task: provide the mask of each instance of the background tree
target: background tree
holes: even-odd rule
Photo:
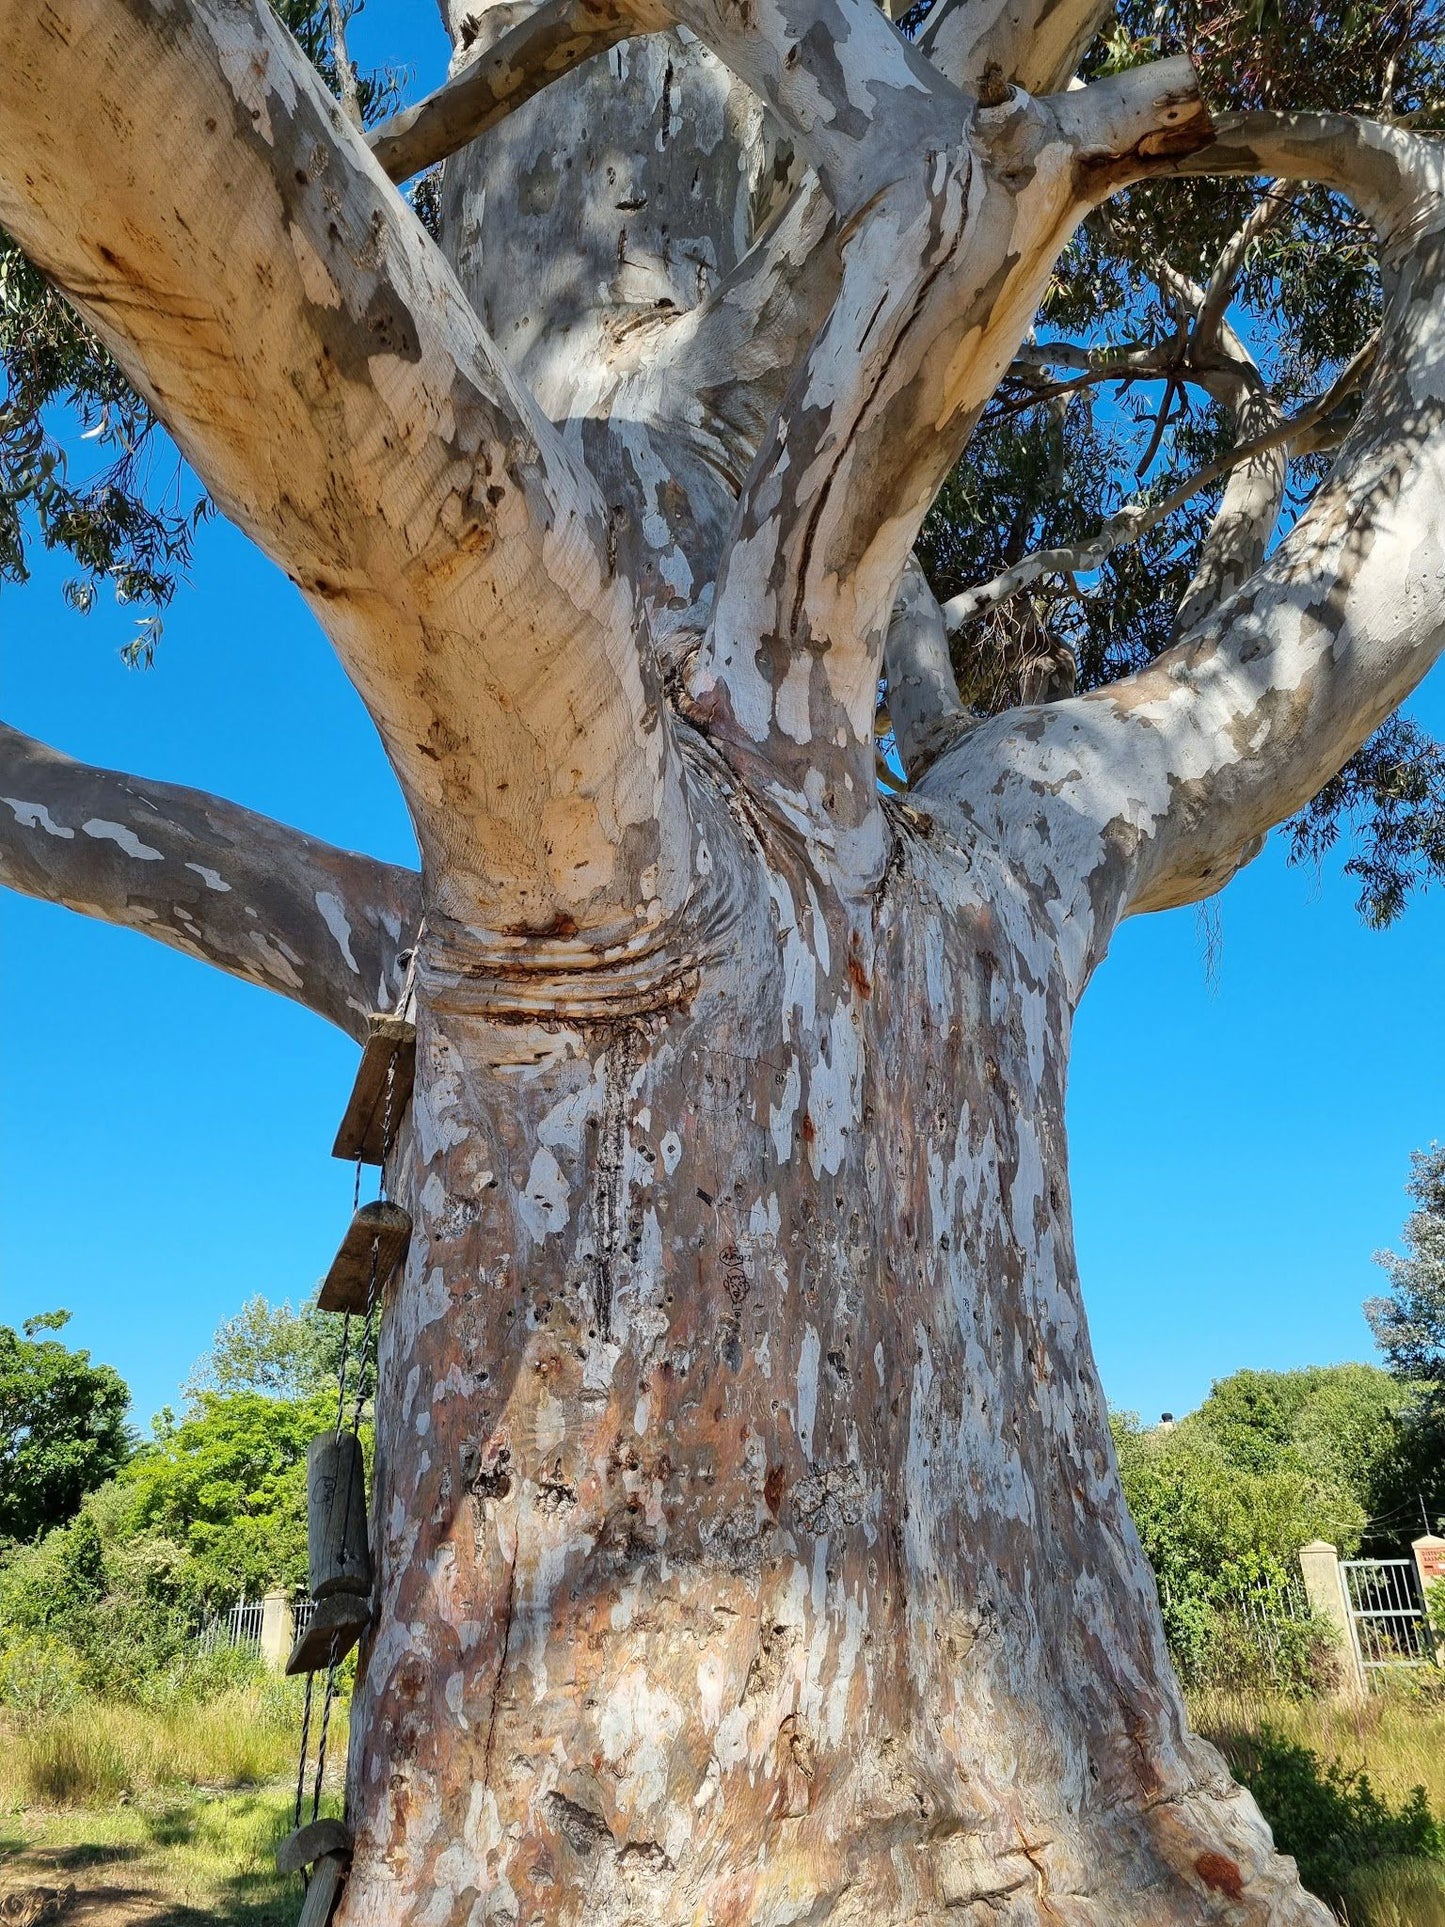
[[[1405,1497],[1413,1497],[1417,1509],[1410,1522],[1445,1533],[1445,1149],[1414,1152],[1407,1191],[1416,1206],[1406,1218],[1403,1234],[1405,1253],[1383,1252],[1376,1256],[1390,1279],[1389,1293],[1366,1302],[1365,1313],[1390,1370],[1409,1395],[1408,1449],[1402,1482]]]
[[[0,1695],[27,1705],[43,1690],[145,1699],[163,1691],[193,1691],[227,1683],[235,1671],[226,1655],[197,1655],[197,1636],[206,1622],[243,1597],[255,1598],[274,1584],[302,1590],[307,1582],[306,1461],[310,1441],[335,1421],[340,1320],[314,1310],[271,1306],[258,1295],[218,1328],[213,1345],[191,1374],[183,1416],[165,1415],[152,1441],[134,1447],[112,1477],[82,1499],[73,1518],[50,1526],[0,1560]],[[361,1437],[369,1455],[373,1428],[366,1422]]]
[[[27,1320],[21,1333],[0,1324],[0,1540],[28,1541],[73,1517],[85,1495],[108,1480],[126,1460],[132,1444],[126,1421],[130,1400],[128,1388],[113,1367],[92,1364],[88,1350],[71,1350],[57,1338],[38,1334],[62,1331],[70,1314],[53,1312]]]
[[[190,1411],[165,1439],[142,1448],[125,1474],[127,1535],[150,1534],[181,1547],[193,1563],[193,1592],[212,1610],[276,1584],[303,1588],[306,1581],[306,1453],[311,1440],[335,1420],[335,1393],[291,1400],[246,1391],[225,1395],[203,1391]]]
[[[1377,1254],[1377,1262],[1386,1270],[1390,1284],[1389,1294],[1369,1300],[1365,1308],[1373,1334],[1392,1371],[1401,1379],[1425,1385],[1435,1397],[1445,1396],[1445,1149],[1436,1147],[1412,1154],[1412,1175],[1406,1189],[1416,1206],[1406,1218],[1403,1234],[1405,1254],[1387,1251]]]
[[[1331,780],[1413,688],[1445,640],[1443,176],[1406,44],[1339,64],[1368,77],[1367,116],[1285,112],[1230,18],[1117,24],[1087,0],[945,0],[907,37],[867,0],[448,6],[456,70],[441,94],[365,135],[351,68],[333,37],[336,90],[255,0],[13,0],[0,75],[0,219],[165,422],[213,500],[295,580],[370,709],[418,830],[419,875],[334,850],[209,797],[82,766],[7,732],[0,864],[15,886],[133,926],[294,998],[355,1034],[412,979],[417,1020],[415,1095],[387,1162],[415,1235],[383,1320],[374,1519],[377,1585],[352,1726],[350,1923],[794,1919],[1199,1921],[1227,1901],[1243,1922],[1322,1920],[1215,1754],[1190,1735],[1116,1469],[1079,1303],[1062,1121],[1073,1010],[1123,916],[1207,897]],[[1022,507],[1006,582],[968,581],[942,606],[913,555],[927,514],[1005,378],[1041,359],[1030,329],[1080,228],[1102,262],[1073,336],[1042,345],[1046,389],[1091,369],[1093,318],[1147,270],[1175,324],[1138,344],[1163,397],[1137,462],[1147,477],[1188,389],[1229,417],[1223,488],[1175,616],[1141,608],[1153,645],[1114,656],[1121,675],[1070,696],[1072,644],[1018,589],[1094,566],[1032,555]],[[1233,294],[1277,206],[1312,184],[1348,200],[1321,308],[1379,242],[1379,337],[1303,360],[1330,383],[1287,416]],[[1121,191],[1195,176],[1266,183],[1115,209]],[[391,185],[443,160],[432,236]],[[907,800],[878,795],[880,682]],[[1150,34],[1221,54],[1212,116],[1189,63]],[[1295,525],[1276,542],[1286,487],[1332,454]],[[1002,651],[1011,707],[955,673]],[[1065,415],[1039,472],[1064,473],[1080,427]],[[1289,106],[1307,105],[1319,66],[1293,59]]]
[[[1317,1687],[1336,1667],[1328,1640],[1296,1623],[1299,1547],[1322,1537],[1344,1552],[1395,1556],[1421,1528],[1421,1503],[1432,1502],[1440,1481],[1437,1440],[1420,1426],[1417,1392],[1374,1365],[1346,1364],[1281,1372],[1242,1370],[1216,1382],[1199,1408],[1171,1427],[1144,1428],[1133,1414],[1115,1414],[1112,1423],[1124,1492],[1160,1590],[1165,1628],[1176,1663],[1187,1680],[1232,1683],[1267,1658],[1268,1683]]]
[[[1369,1553],[1393,1557],[1422,1527],[1422,1509],[1444,1497],[1438,1440],[1422,1426],[1420,1387],[1367,1364],[1349,1364],[1284,1372],[1240,1371],[1216,1383],[1192,1420],[1218,1444],[1230,1466],[1249,1473],[1293,1467],[1325,1493],[1346,1494],[1346,1502],[1332,1511],[1325,1505],[1312,1536],[1356,1541]]]
[[[296,1311],[288,1301],[274,1307],[259,1292],[246,1302],[239,1313],[220,1324],[211,1347],[184,1382],[183,1391],[193,1407],[209,1392],[226,1396],[248,1393],[295,1402],[336,1386],[341,1360],[341,1328],[339,1318],[319,1311],[313,1300]]]

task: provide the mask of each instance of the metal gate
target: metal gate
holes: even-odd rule
[[[1388,1667],[1432,1663],[1433,1653],[1413,1559],[1341,1561],[1352,1638],[1360,1665],[1367,1673]]]

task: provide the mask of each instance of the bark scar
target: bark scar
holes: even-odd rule
[[[492,1768],[495,1731],[501,1687],[506,1665],[515,1609],[516,1581],[516,1557],[509,1563],[502,1638],[490,1700],[484,1758],[483,1784],[490,1785]]]

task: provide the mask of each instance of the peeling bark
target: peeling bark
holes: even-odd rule
[[[369,1011],[395,1005],[420,920],[421,878],[412,872],[328,846],[266,818],[196,791],[83,766],[0,724],[0,884],[146,934],[244,979],[294,999],[361,1039]]]
[[[123,0],[59,0],[44,9],[6,7],[7,57],[0,69],[0,219],[95,325],[229,515],[295,578],[369,707],[409,802],[441,907],[462,926],[499,935],[569,926],[601,943],[645,943],[686,894],[678,766],[631,586],[618,572],[608,511],[598,488],[481,328],[448,268],[270,10],[212,0],[128,7]]]
[[[1326,118],[1249,116],[1212,132],[1182,62],[1068,88],[1094,6],[969,0],[910,48],[869,0],[685,0],[664,19],[541,0],[445,0],[458,51],[448,88],[377,139],[393,170],[446,150],[441,253],[424,237],[365,143],[253,0],[0,0],[0,218],[104,334],[230,514],[297,578],[371,711],[419,826],[421,879],[334,852],[207,798],[79,767],[7,737],[0,873],[12,886],[130,924],[302,1000],[345,1026],[396,992],[399,950],[420,915],[415,1088],[388,1177],[415,1230],[383,1320],[372,1548],[375,1611],[354,1712],[347,1798],[356,1852],[337,1927],[1055,1924],[1326,1923],[1215,1754],[1190,1734],[1114,1465],[1073,1256],[1063,1105],[1074,1007],[1122,915],[1214,889],[1261,830],[1311,793],[1419,677],[1442,644],[1444,395],[1438,160],[1412,136]],[[1153,671],[1113,690],[972,724],[949,671],[942,616],[908,559],[931,496],[1023,339],[1052,266],[1082,214],[1131,178],[1210,168],[1343,184],[1381,223],[1392,294],[1364,410],[1308,516],[1259,568],[1279,464],[1240,475],[1199,600],[1233,589]],[[910,796],[878,798],[873,712],[885,657]]]

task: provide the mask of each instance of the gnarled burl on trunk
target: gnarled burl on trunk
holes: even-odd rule
[[[0,873],[15,887],[139,929],[304,1003],[355,1033],[395,1000],[416,945],[417,1074],[389,1177],[415,1231],[384,1311],[372,1528],[374,1610],[353,1711],[347,1799],[356,1845],[340,1926],[1044,1923],[1325,1922],[1215,1754],[1189,1732],[1116,1472],[1078,1291],[1063,1108],[1073,1010],[1122,916],[1209,895],[1421,677],[1442,643],[1445,378],[1440,157],[1428,140],[1358,119],[1269,113],[1211,120],[1181,59],[1070,87],[1097,0],[946,0],[915,43],[867,0],[453,0],[454,79],[368,144],[259,0],[2,0],[0,221],[94,327],[230,517],[295,579],[376,721],[423,851],[417,876],[334,850],[208,796],[91,768],[5,733]],[[1130,181],[1184,172],[1323,181],[1351,196],[1379,233],[1388,303],[1362,409],[1306,515],[1271,549],[1283,471],[1267,446],[1240,470],[1172,653],[1110,689],[977,718],[958,698],[942,612],[910,559],[923,516],[1025,336],[1058,255],[1085,214]],[[873,736],[881,678],[910,781],[904,801],[879,794]],[[390,178],[445,154],[438,246]],[[1261,431],[1245,377],[1219,377],[1244,434]]]

